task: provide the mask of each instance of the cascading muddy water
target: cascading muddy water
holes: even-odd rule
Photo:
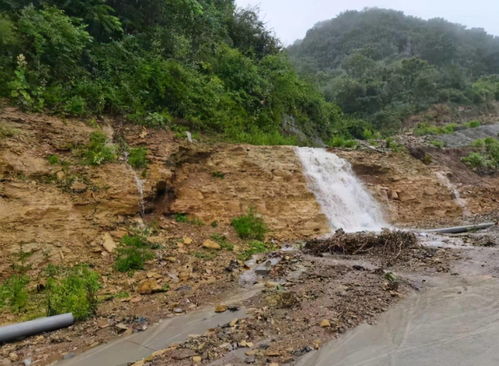
[[[128,165],[128,152],[124,152],[124,160],[127,165],[132,173],[139,197],[139,206],[141,217],[144,218],[145,214],[144,192],[144,182],[137,174],[137,173],[129,163]]]
[[[458,206],[462,208],[463,217],[471,216],[470,215],[470,213],[467,207],[467,203],[466,200],[461,197],[458,189],[457,188],[449,179],[444,173],[440,172],[436,172],[435,174],[442,184],[446,186],[452,193],[454,200]]]
[[[384,219],[380,209],[375,201],[354,174],[349,163],[338,156],[323,149],[298,147],[295,151],[302,164],[304,173],[308,180],[309,188],[314,194],[324,213],[327,218],[332,229],[342,229],[347,232],[368,231],[379,231],[383,228],[388,226]]]

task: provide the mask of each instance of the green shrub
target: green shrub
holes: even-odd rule
[[[85,319],[93,315],[97,307],[97,292],[101,287],[100,277],[97,272],[84,265],[78,265],[67,269],[60,267],[49,266],[48,271],[48,278],[46,288],[47,312],[48,316],[71,312],[76,319],[80,320]]]
[[[454,132],[457,127],[457,124],[452,123],[442,126],[438,126],[430,125],[427,123],[420,123],[416,128],[413,133],[418,136],[428,135],[432,135],[449,134]]]
[[[493,164],[491,160],[487,159],[487,157],[482,154],[478,152],[471,152],[471,153],[462,159],[462,161],[473,168],[479,169],[480,168],[492,168]]]
[[[219,171],[213,171],[211,175],[212,175],[212,177],[216,178],[223,179],[225,178],[225,174]]]
[[[180,213],[176,213],[175,215],[174,213],[174,218],[176,222],[182,223],[186,223],[190,220],[189,219],[187,215],[187,214]]]
[[[334,136],[330,141],[328,144],[330,147],[345,148],[356,148],[358,144],[357,141],[356,141],[352,139],[348,139],[342,136]]]
[[[128,162],[133,168],[138,169],[146,168],[148,163],[147,156],[147,149],[143,147],[140,147],[136,148],[131,148],[128,156]]]
[[[483,170],[495,170],[499,168],[499,139],[488,137],[489,138],[479,139],[475,140],[472,144],[473,147],[480,149],[480,152],[472,152],[461,160],[474,169]]]
[[[481,126],[481,122],[477,120],[471,120],[473,121],[469,121],[463,125],[467,128],[476,128]]]
[[[434,146],[441,149],[445,147],[445,142],[440,140],[433,140],[432,139],[431,144]]]
[[[274,246],[272,244],[259,241],[255,240],[248,243],[249,248],[245,250],[238,256],[241,260],[245,261],[249,259],[254,255],[256,254],[269,252],[273,250],[274,250]]]
[[[60,160],[58,156],[53,154],[47,157],[47,159],[50,165],[56,165],[60,164]]]
[[[115,149],[113,145],[107,144],[107,139],[106,135],[99,131],[91,132],[89,144],[85,145],[81,152],[84,162],[89,165],[100,165],[105,163],[114,161],[116,157]]]
[[[126,235],[121,239],[121,243],[117,250],[117,256],[115,262],[115,269],[120,272],[126,272],[144,269],[145,262],[155,257],[154,256],[151,250],[152,246],[145,238],[139,235]]]
[[[26,288],[29,281],[28,277],[24,275],[13,275],[2,283],[0,286],[0,310],[7,307],[14,312],[18,312],[22,311],[26,307],[28,299],[28,292]]]
[[[255,213],[253,209],[249,209],[247,214],[234,218],[231,223],[233,227],[241,239],[249,239],[264,240],[265,235],[267,231],[267,227],[262,218],[258,217]]]

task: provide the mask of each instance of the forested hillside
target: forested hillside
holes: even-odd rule
[[[253,11],[237,9],[233,0],[151,0],[147,1],[125,0],[67,0],[0,0],[0,94],[27,110],[48,112],[69,116],[97,116],[105,114],[119,116],[129,121],[150,126],[166,126],[180,132],[187,129],[220,135],[230,140],[257,143],[296,143],[295,137],[283,133],[283,123],[291,131],[304,131],[307,136],[329,137],[340,112],[336,106],[326,102],[318,91],[298,77],[283,54],[278,40],[269,33]]]
[[[369,121],[379,130],[390,132],[396,131],[405,117],[421,111],[435,103],[446,103],[458,105],[471,105],[486,109],[488,105],[499,97],[499,38],[491,36],[481,29],[471,29],[439,19],[425,21],[396,11],[380,9],[367,9],[363,11],[348,11],[333,19],[319,23],[309,31],[304,39],[289,47],[288,52],[299,71],[318,84],[329,101],[333,101],[343,108],[344,112]]]

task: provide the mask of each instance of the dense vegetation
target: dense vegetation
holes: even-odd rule
[[[435,103],[444,103],[475,106],[485,108],[499,98],[499,59],[499,38],[489,35],[480,29],[467,29],[463,26],[440,19],[425,21],[396,11],[379,9],[368,9],[363,11],[348,11],[334,19],[319,23],[307,33],[306,38],[289,47],[288,53],[300,72],[318,84],[328,100],[337,103],[346,113],[374,124],[377,130],[396,131],[405,117],[423,110]],[[363,130],[356,121],[352,133],[360,138]]]
[[[283,132],[301,130],[308,136],[330,137],[334,123],[340,118],[339,108],[326,102],[320,92],[298,77],[282,52],[278,41],[269,33],[253,11],[237,9],[233,0],[151,0],[147,1],[115,0],[0,0],[0,97],[8,97],[27,110],[46,111],[71,116],[85,116],[111,114],[122,116],[130,121],[151,126],[165,126],[181,132],[187,129],[219,134],[233,140],[257,143],[288,143],[296,140]]]

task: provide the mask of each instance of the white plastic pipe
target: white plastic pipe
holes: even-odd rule
[[[0,327],[0,343],[7,342],[48,331],[52,331],[72,325],[74,322],[74,318],[71,312],[66,314],[63,314],[54,316],[41,318],[25,322]]]

